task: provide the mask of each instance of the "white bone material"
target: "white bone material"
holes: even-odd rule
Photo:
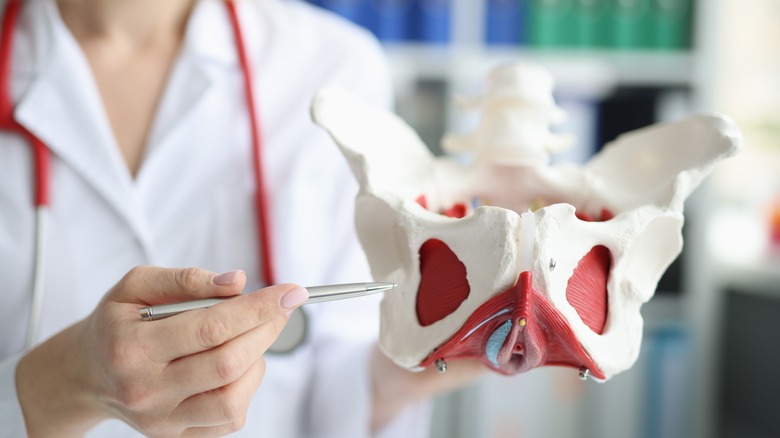
[[[319,91],[312,105],[313,120],[328,131],[347,158],[361,188],[356,200],[356,227],[376,280],[399,283],[398,290],[386,295],[382,303],[380,347],[397,364],[412,370],[463,326],[468,317],[487,300],[514,285],[521,271],[531,270],[535,287],[566,319],[583,348],[607,378],[629,368],[638,356],[642,333],[641,305],[652,297],[659,278],[682,249],[683,202],[720,159],[735,154],[740,146],[740,132],[728,118],[713,114],[696,115],[680,121],[648,127],[624,135],[608,145],[584,166],[563,165],[549,166],[536,149],[519,144],[515,151],[531,150],[529,160],[514,152],[503,162],[498,154],[465,167],[448,158],[434,158],[413,130],[398,117],[335,88]],[[470,293],[454,312],[428,326],[420,326],[414,305],[420,281],[419,249],[431,237],[445,242],[466,267]],[[566,285],[579,260],[596,245],[608,247],[613,258],[608,283],[608,315],[602,335],[588,328],[566,298]],[[491,139],[510,145],[529,137],[505,131],[478,134],[460,142],[475,151],[489,147]],[[597,216],[603,208],[615,214],[611,220],[590,223],[575,217],[575,210]],[[438,213],[460,202],[467,206],[466,215],[458,220]],[[550,97],[532,97],[538,110],[558,112]],[[492,84],[492,97],[514,95],[505,84]],[[518,68],[493,74],[517,81]],[[545,74],[534,70],[531,75],[546,84]],[[427,210],[416,201],[421,194],[427,199]],[[479,101],[479,105],[491,105],[487,97]],[[523,93],[535,91],[524,84]],[[523,118],[521,110],[510,117]],[[511,99],[505,99],[503,106],[511,106]],[[484,205],[471,208],[475,201]]]

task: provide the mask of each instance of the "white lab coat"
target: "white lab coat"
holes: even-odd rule
[[[245,94],[226,9],[219,0],[200,0],[190,19],[182,48],[156,114],[140,171],[134,180],[122,160],[85,57],[60,18],[54,0],[26,0],[15,31],[12,90],[17,120],[44,141],[52,151],[52,200],[40,341],[88,315],[105,292],[133,266],[144,264],[178,267],[197,266],[217,272],[246,269],[249,289],[258,287],[258,260],[253,202],[254,182],[251,171],[250,127],[244,102]],[[353,199],[357,187],[333,141],[310,121],[308,108],[315,90],[326,85],[339,85],[375,102],[389,106],[388,75],[377,43],[366,33],[306,4],[289,0],[240,0],[238,6],[255,74],[256,97],[261,120],[277,281],[310,285],[370,280],[368,268],[353,232]],[[242,435],[272,437],[367,437],[370,403],[368,355],[377,333],[377,300],[367,299],[307,306],[311,328],[306,343],[289,356],[267,356],[267,374],[253,402]],[[32,156],[28,143],[15,134],[2,132],[0,140],[0,437],[24,436],[24,425],[15,391],[14,373],[23,345],[30,306],[34,236]],[[426,404],[408,410],[382,434],[386,436],[424,436],[427,432]],[[131,436],[137,433],[118,421],[107,421],[90,432],[90,436]]]

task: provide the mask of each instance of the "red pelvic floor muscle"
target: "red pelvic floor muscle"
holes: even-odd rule
[[[454,203],[449,209],[439,211],[439,214],[449,217],[454,218],[464,218],[467,212],[467,208],[466,204],[462,202]],[[419,205],[428,210],[428,205],[427,198],[425,194],[420,194],[415,200]]]
[[[602,208],[600,212],[600,217],[594,217],[587,213],[583,211],[577,210],[575,212],[575,216],[579,219],[583,221],[592,222],[596,222],[607,221],[615,217],[611,210],[604,208]]]
[[[594,377],[603,379],[604,375],[581,346],[569,324],[556,308],[551,305],[544,296],[532,287],[532,273],[522,272],[516,285],[485,302],[473,313],[456,333],[432,352],[420,365],[426,367],[433,365],[437,359],[478,358],[487,366],[502,374],[518,374],[539,366],[552,365],[589,369]],[[499,367],[494,366],[485,356],[485,345],[492,331],[511,319],[514,325],[498,356]],[[507,312],[484,323],[487,319],[503,310]]]
[[[457,218],[463,218],[466,214],[467,209],[465,203],[455,203],[453,206],[446,210],[440,213],[448,217]]]
[[[478,358],[487,366],[502,374],[517,374],[539,366],[552,365],[589,369],[594,377],[604,379],[603,374],[582,347],[565,318],[545,297],[533,288],[531,272],[522,272],[514,286],[483,303],[454,335],[434,350],[419,366],[430,367],[437,359]],[[418,320],[422,326],[429,326],[454,312],[468,297],[470,290],[464,265],[444,242],[431,238],[423,244],[419,251],[421,276],[416,305]],[[567,300],[575,309],[586,325],[599,335],[603,332],[608,311],[606,284],[611,266],[611,255],[606,247],[596,246],[581,260],[567,286]],[[487,358],[485,352],[486,343],[493,331],[511,319],[514,324],[498,356],[499,367],[494,366]],[[464,217],[466,210],[465,204],[458,203],[440,214],[457,218]],[[614,215],[608,210],[603,208],[597,221],[610,220]],[[424,194],[415,199],[423,208],[427,208],[427,200]],[[590,215],[577,212],[580,220],[595,221]],[[502,314],[491,319],[496,314],[505,310]]]
[[[468,298],[470,287],[466,275],[466,268],[453,251],[443,242],[437,239],[429,239],[419,249],[421,279],[417,294],[416,310],[419,323],[423,326],[428,326],[444,318],[453,312]]]
[[[425,209],[427,209],[427,199],[425,195],[423,194],[422,194],[418,196],[415,201],[421,206]]]
[[[602,334],[605,326],[608,312],[608,302],[607,283],[611,266],[611,254],[606,247],[600,245],[591,249],[579,262],[568,282],[566,293],[567,301],[573,306],[584,323],[592,330],[598,334]]]

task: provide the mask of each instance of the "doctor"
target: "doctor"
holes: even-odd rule
[[[430,370],[415,374],[399,369],[376,350],[377,302],[369,298],[307,306],[308,335],[300,346],[283,356],[266,352],[308,292],[299,286],[370,280],[370,276],[352,228],[352,205],[356,187],[337,148],[308,118],[308,105],[317,88],[336,84],[382,105],[390,105],[388,79],[378,45],[366,33],[295,0],[168,0],[3,0],[3,43],[0,52],[0,286],[0,436],[197,436],[221,435],[239,430],[251,436],[298,437],[426,436],[426,398],[470,381],[482,371],[473,363],[452,364],[445,376]],[[150,323],[138,319],[139,306],[237,294],[245,290],[254,292],[218,305]],[[49,206],[46,227],[37,230],[36,203]],[[27,332],[33,335],[30,349],[25,347]]]

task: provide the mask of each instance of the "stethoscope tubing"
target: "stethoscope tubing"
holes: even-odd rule
[[[33,289],[30,314],[28,322],[27,335],[25,343],[25,350],[29,350],[34,344],[37,338],[40,324],[42,307],[44,294],[46,257],[47,251],[47,231],[49,219],[49,209],[47,205],[38,205],[35,216],[36,222],[34,265],[32,291]]]
[[[250,123],[253,146],[252,151],[254,179],[256,183],[255,200],[255,209],[257,224],[258,247],[261,253],[260,262],[260,275],[266,284],[275,284],[275,279],[272,254],[270,226],[268,214],[269,208],[267,188],[265,184],[265,177],[262,164],[262,135],[259,115],[254,100],[254,88],[252,70],[245,44],[245,40],[235,3],[231,0],[226,0],[228,15],[232,26],[237,53],[242,70],[246,102]]]
[[[11,71],[10,65],[14,34],[14,30],[21,4],[21,0],[10,0],[7,4],[4,12],[0,34],[0,127],[4,129],[18,133],[29,141],[33,158],[33,171],[35,184],[33,197],[35,210],[35,232],[31,306],[24,349],[29,350],[35,342],[39,330],[45,283],[45,268],[47,249],[47,231],[49,219],[50,187],[50,152],[43,142],[16,121],[13,117],[14,106],[10,95]]]

